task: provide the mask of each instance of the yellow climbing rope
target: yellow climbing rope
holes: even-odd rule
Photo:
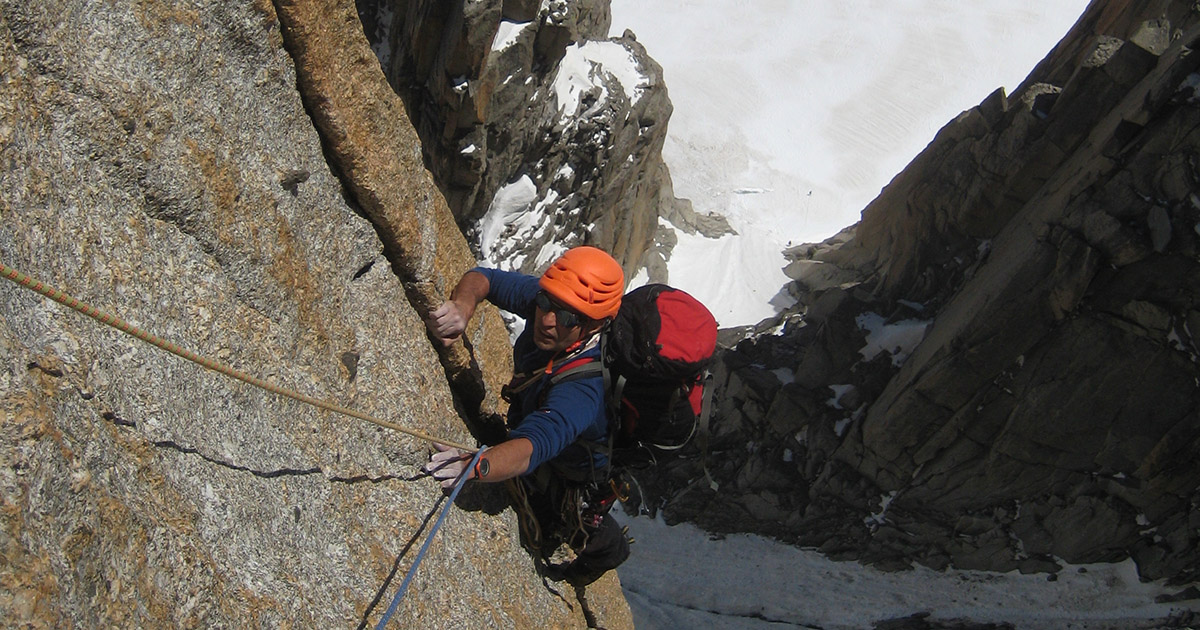
[[[88,305],[11,267],[0,263],[0,276],[62,304],[99,322],[117,329],[138,339],[209,369],[270,392],[308,404],[318,408],[352,417],[424,440],[474,452],[475,448],[440,438],[362,413],[346,407],[318,399],[284,388],[192,352],[133,326],[119,318]]]

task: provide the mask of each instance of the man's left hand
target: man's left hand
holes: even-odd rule
[[[450,447],[435,443],[436,452],[432,454],[429,462],[422,469],[435,478],[445,491],[452,491],[459,478],[464,474],[470,475],[471,471],[466,470],[472,460],[473,454],[454,447]]]

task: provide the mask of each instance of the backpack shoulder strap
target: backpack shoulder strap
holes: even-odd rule
[[[568,363],[551,375],[549,381],[551,385],[586,378],[603,375],[605,371],[601,362],[597,359],[593,357],[584,357]]]
[[[613,386],[613,375],[609,368],[609,335],[607,326],[600,334],[599,345],[600,349],[599,357],[581,357],[567,363],[553,373],[550,378],[550,385],[600,375],[604,380],[604,391],[606,396],[614,391]],[[619,377],[616,392],[618,401],[625,380]]]
[[[601,365],[599,360],[592,358],[579,359],[563,366],[562,370],[553,373],[550,377],[550,385],[551,387],[560,383],[568,383],[574,380],[604,376],[605,370],[604,365]]]
[[[712,410],[713,386],[714,377],[711,371],[706,370],[700,382],[704,388],[700,414],[697,419],[696,434],[697,441],[701,454],[701,465],[706,479],[710,487],[714,492],[718,491],[719,485],[713,478],[707,466],[709,439],[709,423]]]
[[[601,480],[608,479],[612,471],[613,446],[619,420],[620,402],[625,383],[625,378],[612,372],[609,368],[609,335],[607,328],[601,332],[599,343],[600,347],[599,357],[583,357],[568,363],[551,375],[547,389],[558,383],[599,376],[603,376],[604,406],[608,421],[608,433],[605,444],[581,439],[576,442],[592,452],[603,453],[606,461],[605,468],[596,479]]]

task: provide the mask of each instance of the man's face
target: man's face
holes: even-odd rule
[[[539,297],[534,319],[534,343],[540,350],[557,352],[565,349],[581,339],[585,333],[585,323],[589,321],[570,309],[559,304],[543,292]],[[571,317],[559,317],[566,313],[571,313],[578,322],[586,322],[568,326],[564,325],[564,320]]]

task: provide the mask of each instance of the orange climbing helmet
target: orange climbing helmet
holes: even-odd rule
[[[545,272],[539,280],[539,286],[562,304],[595,321],[615,316],[619,308],[624,290],[624,274],[621,266],[612,256],[600,249],[588,246],[581,246],[570,249],[555,261]]]

